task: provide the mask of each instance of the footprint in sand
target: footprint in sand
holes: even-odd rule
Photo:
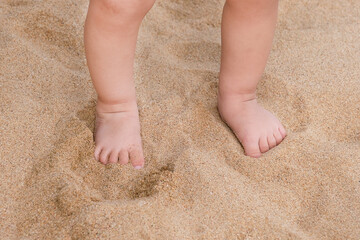
[[[11,0],[7,2],[9,6],[14,7],[25,6],[29,4],[30,2],[31,1],[21,0]]]
[[[152,166],[145,170],[140,172],[133,170],[131,166],[111,165],[113,166],[103,166],[99,164],[93,159],[92,134],[88,126],[92,118],[89,113],[92,109],[92,102],[84,109],[80,111],[75,115],[82,117],[85,121],[81,120],[75,116],[68,117],[60,120],[56,126],[58,130],[58,139],[54,144],[53,149],[49,155],[37,160],[32,170],[27,176],[25,180],[25,187],[22,193],[23,200],[19,202],[19,210],[27,212],[23,218],[19,220],[19,227],[23,224],[27,225],[20,234],[28,232],[31,229],[35,230],[38,226],[24,223],[36,223],[37,218],[44,219],[55,207],[58,212],[59,216],[70,217],[76,219],[83,210],[95,204],[116,200],[125,201],[154,196],[159,190],[166,191],[168,184],[171,180],[175,165],[170,163],[164,165]],[[62,219],[58,217],[57,219],[47,219],[48,224],[53,224]],[[53,231],[51,234],[57,234]]]
[[[171,178],[171,175],[174,171],[174,164],[167,164],[169,165],[159,168],[161,169],[155,170],[143,176],[140,176],[142,177],[133,183],[136,183],[132,185],[130,189],[130,195],[132,199],[135,199],[144,197],[148,197],[154,195],[158,190],[158,186],[162,185],[161,184],[160,182]]]
[[[82,35],[77,34],[77,29],[73,26],[69,24],[64,20],[49,11],[44,10],[40,10],[36,12],[29,12],[23,13],[23,18],[18,22],[22,22],[22,28],[19,33],[19,35],[29,40],[35,44],[51,57],[60,62],[68,68],[74,70],[81,70],[86,68],[84,57],[85,56]],[[27,2],[23,4],[29,4]]]

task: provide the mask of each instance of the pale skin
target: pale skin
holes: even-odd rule
[[[87,62],[93,83],[98,96],[96,110],[95,143],[95,159],[104,164],[118,163],[125,164],[129,162],[137,169],[143,168],[145,162],[140,134],[140,125],[133,76],[133,67],[137,37],[140,25],[144,17],[153,5],[155,0],[90,0],[88,12],[85,24],[84,39]],[[221,53],[221,61],[218,94],[218,108],[221,118],[233,131],[244,148],[246,156],[257,157],[279,144],[286,136],[285,128],[275,116],[257,103],[256,96],[256,87],[263,73],[270,50],[275,30],[278,0],[227,0],[224,6],[222,20],[221,40],[222,44]]]

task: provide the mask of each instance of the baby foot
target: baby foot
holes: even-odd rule
[[[262,152],[263,154],[280,143],[284,139],[287,134],[283,126],[275,116],[258,104],[256,99],[255,94],[245,95],[236,94],[234,95],[218,96],[218,107],[220,115],[223,120],[233,131],[243,146],[245,151],[245,154],[251,157],[260,157]]]
[[[113,163],[127,164],[130,160],[134,168],[138,169],[142,168],[144,164],[144,160],[140,132],[140,125],[137,106],[136,103],[115,105],[105,105],[98,101],[96,108],[95,135],[95,159],[104,164]]]

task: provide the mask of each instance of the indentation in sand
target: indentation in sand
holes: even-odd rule
[[[77,117],[86,124],[87,127],[93,132],[94,132],[95,122],[95,113],[96,101],[94,98],[94,100],[90,102],[81,110],[77,112],[76,117]]]
[[[156,193],[157,191],[157,187],[159,183],[159,181],[170,178],[173,171],[174,173],[174,164],[168,164],[168,165],[149,173],[134,181],[134,185],[130,187],[130,194],[131,198],[135,199],[137,198],[148,197]]]
[[[27,0],[7,0],[7,4],[8,2],[9,6],[14,7],[25,6],[29,4],[30,4],[31,1]]]
[[[36,11],[32,11],[25,13],[27,17],[22,30],[21,30],[20,34],[24,35],[25,38],[30,39],[41,48],[49,50],[50,55],[62,63],[70,69],[79,70],[83,68],[84,64],[83,58],[84,54],[83,37],[75,35],[77,31],[72,25],[67,24],[65,20],[51,13],[51,11],[40,10]]]

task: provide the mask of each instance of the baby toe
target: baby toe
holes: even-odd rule
[[[277,146],[279,144],[280,144],[283,139],[282,135],[278,129],[276,131],[275,129],[273,135],[276,141]]]
[[[280,125],[279,128],[278,128],[282,136],[282,138],[286,138],[284,137],[288,134],[287,133],[284,127],[282,126],[284,125]]]
[[[144,159],[143,152],[141,148],[134,148],[129,151],[129,154],[130,160],[132,164],[135,169],[139,169],[143,167],[144,163]]]
[[[100,162],[104,164],[107,164],[109,155],[110,153],[110,151],[108,150],[103,149],[100,154]]]
[[[267,137],[268,144],[270,149],[276,146],[277,142],[276,144],[276,140],[272,132],[271,134],[269,133]]]
[[[118,162],[118,160],[119,152],[115,150],[113,150],[110,154],[109,158],[108,163],[113,164]]]
[[[259,143],[260,151],[263,153],[267,152],[270,148],[269,145],[266,134],[265,136],[260,137]]]
[[[127,150],[124,149],[120,151],[119,156],[119,163],[123,165],[127,164],[129,161],[129,154]]]
[[[100,154],[102,150],[103,149],[99,146],[96,146],[95,149],[94,154],[94,158],[95,156],[96,161],[100,161]]]
[[[247,139],[242,142],[243,148],[244,146],[245,153],[247,156],[254,157],[256,158],[261,156],[261,153],[259,147],[258,139]]]

